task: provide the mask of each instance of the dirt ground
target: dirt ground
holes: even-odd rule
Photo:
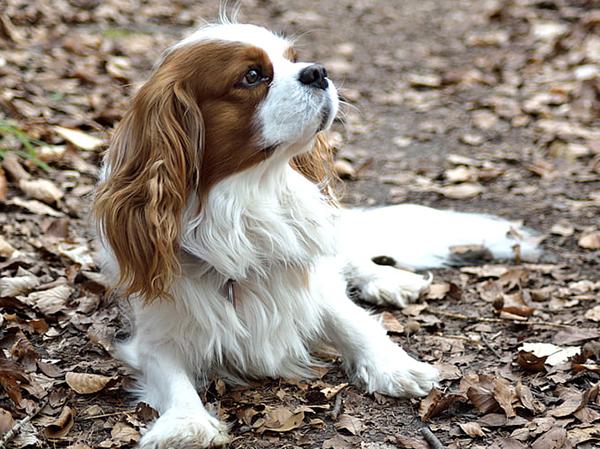
[[[423,400],[399,400],[363,393],[346,382],[335,353],[323,356],[332,363],[317,380],[273,380],[235,389],[216,379],[203,394],[210,407],[231,425],[232,448],[435,448],[420,436],[425,425],[445,448],[591,448],[600,445],[600,345],[598,341],[600,316],[600,102],[600,2],[593,0],[514,0],[510,1],[394,0],[284,1],[242,0],[240,18],[297,37],[301,59],[323,62],[348,105],[331,133],[347,205],[369,205],[413,202],[443,208],[487,212],[523,221],[543,237],[544,256],[535,263],[511,262],[436,270],[431,292],[405,310],[377,310],[393,338],[415,356],[439,365],[445,377],[440,387]],[[88,218],[90,197],[105,141],[162,50],[191,28],[216,17],[219,3],[198,1],[0,0],[0,312],[0,435],[0,447],[132,448],[155,414],[149,407],[133,402],[126,389],[132,383],[127,370],[109,356],[113,340],[128,334],[117,305],[110,301],[92,259],[94,244]]]

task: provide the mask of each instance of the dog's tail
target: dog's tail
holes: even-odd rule
[[[370,209],[346,209],[341,212],[338,233],[343,250],[369,257],[378,263],[407,268],[420,269],[433,268],[480,263],[494,259],[499,260],[511,260],[536,261],[541,253],[539,246],[540,238],[535,232],[517,223],[489,215],[477,214],[434,209],[417,205],[407,204]]]

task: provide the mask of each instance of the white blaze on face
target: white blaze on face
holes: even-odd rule
[[[253,25],[241,24],[208,25],[178,43],[176,47],[204,40],[219,40],[245,43],[261,48],[268,54],[274,69],[274,76],[267,95],[256,110],[256,123],[261,139],[260,144],[265,147],[279,146],[283,149],[291,147],[301,149],[310,142],[317,132],[328,128],[332,123],[337,113],[339,105],[337,91],[330,79],[326,90],[303,84],[299,79],[301,70],[311,65],[311,63],[290,61],[284,55],[292,43],[288,40],[271,32],[264,28]]]

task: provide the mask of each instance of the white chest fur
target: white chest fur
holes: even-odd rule
[[[231,380],[241,380],[245,377],[281,376],[289,378],[306,375],[307,367],[311,366],[310,343],[321,334],[323,307],[311,280],[315,265],[321,257],[335,254],[335,236],[333,229],[336,209],[329,205],[315,186],[285,164],[280,167],[257,167],[227,179],[212,189],[200,217],[189,216],[198,206],[190,203],[182,243],[183,255],[182,274],[173,285],[174,301],[134,307],[136,334],[128,345],[136,345],[144,337],[143,347],[161,345],[163,334],[180,349],[178,354],[197,375],[204,376],[214,369]],[[223,288],[228,279],[235,280],[237,303],[235,309],[226,299]],[[156,328],[164,329],[164,334],[153,332]],[[149,343],[148,337],[158,340]]]

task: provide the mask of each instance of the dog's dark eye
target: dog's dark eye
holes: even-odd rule
[[[255,84],[260,81],[261,77],[259,71],[255,69],[250,69],[245,75],[244,80],[247,84],[251,85]]]
[[[265,81],[269,81],[269,77],[264,76],[260,68],[253,67],[249,69],[245,74],[239,85],[242,87],[250,88],[248,87],[254,87]]]

